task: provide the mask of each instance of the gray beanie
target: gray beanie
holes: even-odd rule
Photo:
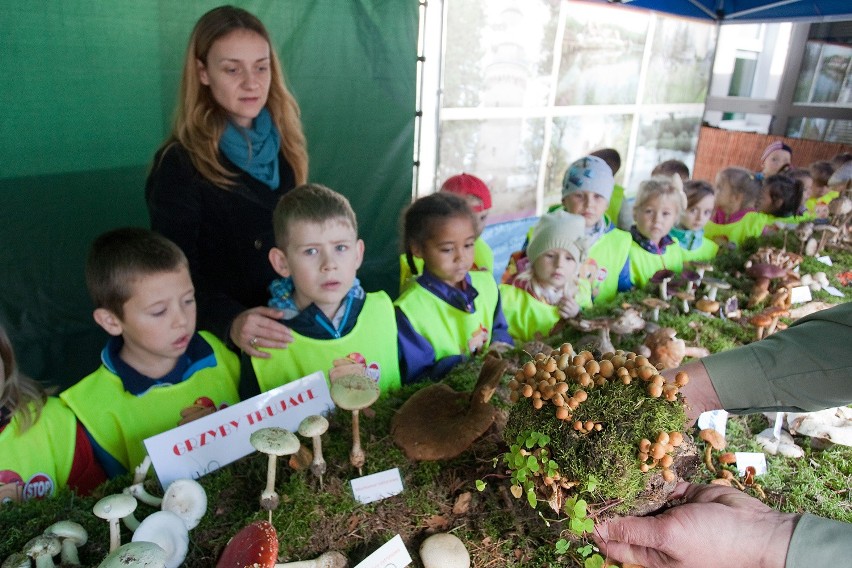
[[[527,248],[527,256],[530,262],[534,263],[543,253],[553,249],[563,249],[568,251],[579,265],[585,260],[586,251],[585,236],[585,221],[584,217],[563,211],[558,211],[554,213],[544,215],[535,226]]]
[[[603,159],[596,156],[586,156],[572,163],[567,170],[563,179],[562,198],[576,191],[586,191],[595,193],[604,197],[609,201],[612,195],[615,183],[612,170]]]

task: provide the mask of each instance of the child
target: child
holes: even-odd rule
[[[704,227],[712,215],[715,203],[715,190],[709,182],[701,180],[686,180],[684,184],[684,192],[686,196],[686,207],[679,220],[670,232],[671,236],[676,239],[683,250],[684,261],[707,261],[713,259],[718,251],[718,245],[710,239],[704,237]]]
[[[660,270],[671,270],[679,274],[683,267],[683,250],[669,234],[674,225],[686,208],[687,203],[679,176],[651,178],[642,182],[638,191],[634,208],[635,223],[631,230],[632,240],[629,259],[631,283],[638,288],[644,288],[652,276]]]
[[[817,208],[820,208],[824,220],[827,216],[827,207],[820,207],[827,204],[839,195],[836,191],[829,191],[828,183],[834,171],[832,164],[828,161],[817,161],[810,165],[809,170],[812,180],[810,191],[806,191],[805,202],[805,211],[804,215],[811,218],[820,218],[817,214]]]
[[[407,354],[403,363],[405,375],[415,377],[428,373],[432,377],[441,376],[453,365],[486,348],[500,352],[513,344],[503,312],[497,285],[491,273],[471,270],[476,234],[476,218],[465,201],[453,193],[440,192],[415,200],[404,213],[402,238],[406,257],[413,274],[417,274],[414,258],[423,260],[423,271],[395,302],[401,347]]]
[[[121,228],[104,233],[93,242],[86,264],[86,283],[95,306],[94,319],[111,337],[101,354],[102,366],[60,395],[81,421],[93,443],[95,453],[110,478],[139,466],[145,455],[144,439],[238,401],[237,384],[239,374],[237,357],[210,333],[195,331],[196,308],[193,284],[189,274],[187,258],[175,244],[160,235],[143,228]]]
[[[445,181],[440,190],[458,195],[466,200],[476,219],[476,239],[474,249],[474,260],[471,270],[479,270],[492,273],[494,264],[493,251],[481,235],[484,230],[488,214],[492,206],[491,194],[485,182],[473,175],[463,173],[450,177]],[[413,277],[405,255],[400,255],[400,294]],[[415,258],[414,262],[418,272],[422,271],[422,262]]]
[[[715,209],[711,218],[705,227],[705,237],[713,240],[720,246],[727,245],[739,246],[749,237],[756,237],[761,235],[765,226],[769,222],[769,216],[755,211],[755,205],[760,195],[761,185],[755,175],[743,168],[730,167],[719,172],[715,180],[716,194]]]
[[[18,502],[23,500],[44,498],[53,495],[57,489],[67,486],[85,496],[106,479],[104,472],[96,462],[88,439],[71,410],[57,398],[47,396],[38,383],[18,373],[13,349],[5,330],[0,326],[0,506],[7,501]]]
[[[801,181],[785,174],[776,174],[765,178],[757,205],[757,210],[775,218],[790,218],[798,212],[803,200],[804,187]]]
[[[624,204],[624,187],[614,182],[613,191],[606,212],[606,216],[615,223],[617,224]],[[605,161],[612,171],[614,177],[620,169],[621,165],[621,157],[617,150],[613,148],[603,148],[598,150],[593,151],[588,155],[598,157]]]
[[[758,179],[762,181],[770,176],[783,172],[790,167],[792,158],[792,149],[787,145],[779,140],[768,145],[761,157],[761,171],[757,174]]]
[[[585,223],[582,217],[565,212],[557,212],[542,217],[535,227],[524,258],[516,264],[520,272],[514,275],[509,282],[499,286],[505,315],[508,322],[510,335],[517,340],[526,341],[534,338],[537,332],[547,336],[560,318],[568,319],[576,316],[581,309],[591,306],[591,296],[587,281],[579,282],[579,266],[585,259]]]
[[[322,185],[306,184],[293,189],[282,197],[272,214],[276,245],[269,253],[269,260],[275,272],[281,276],[270,284],[269,306],[284,312],[282,322],[291,329],[293,340],[286,349],[271,349],[269,358],[252,358],[251,362],[261,390],[266,391],[320,370],[327,371],[326,379],[332,381],[342,374],[365,374],[377,382],[383,394],[399,389],[401,384],[394,307],[388,295],[383,291],[366,294],[355,275],[363,260],[364,244],[359,238],[356,216],[348,200],[340,194]]]
[[[586,229],[586,242],[588,247],[588,259],[581,265],[580,277],[588,281],[594,303],[605,303],[613,300],[617,292],[630,289],[628,254],[630,249],[630,234],[617,228],[605,215],[614,186],[614,180],[611,169],[602,159],[595,156],[586,156],[571,164],[563,177],[562,202],[564,210],[584,217]]]
[[[682,182],[686,182],[690,176],[689,168],[682,160],[670,159],[659,163],[654,167],[651,173],[651,177],[670,177],[675,175],[679,176]],[[628,231],[634,223],[633,214],[633,209],[635,205],[635,197],[628,199],[621,211],[618,219],[617,226]]]

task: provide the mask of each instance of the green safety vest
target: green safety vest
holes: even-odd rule
[[[334,360],[345,358],[351,355],[360,355],[366,363],[367,374],[377,381],[383,394],[399,389],[401,385],[398,350],[398,336],[393,303],[385,292],[367,293],[365,302],[355,325],[349,333],[343,337],[330,339],[315,339],[291,331],[294,340],[284,349],[261,349],[271,354],[270,358],[252,358],[252,363],[260,388],[264,392],[306,376],[316,371],[323,371],[328,382],[328,370],[332,368]]]
[[[684,261],[706,261],[713,260],[717,255],[719,247],[713,240],[705,236],[702,240],[701,246],[696,249],[690,250],[681,247]]]
[[[747,238],[761,236],[765,227],[777,220],[774,216],[761,212],[753,211],[745,214],[741,219],[732,223],[722,224],[717,224],[711,221],[707,223],[704,229],[704,233],[705,239],[711,239],[719,245],[723,245],[728,242],[732,243],[739,247]]]
[[[452,306],[419,284],[411,286],[394,302],[408,319],[414,330],[430,342],[435,352],[436,360],[453,355],[469,355],[468,341],[484,328],[489,338],[486,344],[490,343],[495,311],[499,296],[498,287],[491,273],[483,272],[469,272],[472,284],[478,294],[474,302],[474,312],[470,313]]]
[[[13,416],[9,424],[0,433],[0,506],[6,501],[16,501],[45,498],[53,495],[57,489],[66,486],[73,463],[76,445],[77,423],[73,412],[56,397],[48,397],[37,421],[21,434],[18,416]]]
[[[471,271],[486,271],[493,274],[494,262],[493,251],[485,240],[480,237],[474,241],[474,262]],[[400,257],[400,295],[412,281],[413,276],[404,253]],[[421,258],[413,257],[414,263],[419,275],[423,273],[424,262]]]
[[[144,439],[176,427],[181,420],[181,410],[192,408],[199,399],[207,399],[217,408],[238,403],[239,358],[210,333],[201,330],[200,334],[213,349],[217,365],[199,370],[181,383],[152,388],[140,396],[133,395],[125,390],[121,379],[103,365],[93,373],[60,394],[95,441],[129,471],[140,463],[146,455]]]
[[[662,255],[649,252],[633,241],[631,241],[630,255],[630,273],[633,286],[638,289],[644,288],[650,279],[657,271],[667,269],[679,274],[683,268],[683,250],[675,239],[675,242],[667,246],[665,251]]]
[[[613,192],[610,199],[608,207],[605,213],[607,217],[617,224],[619,217],[622,204],[624,197],[624,189],[621,185],[615,184],[613,190]]]
[[[499,284],[503,312],[508,324],[509,333],[515,339],[521,342],[525,342],[535,338],[537,332],[546,337],[560,318],[557,307],[546,303],[536,298],[528,292],[510,284]],[[581,308],[587,308],[591,306],[591,298],[587,280],[579,281],[575,299]]]
[[[813,197],[806,200],[805,205],[807,212],[802,216],[808,219],[812,219],[816,217],[816,208],[818,204],[826,204],[826,205],[839,196],[839,191],[830,191],[819,197]]]
[[[631,233],[618,229],[613,229],[596,240],[590,249],[586,260],[580,268],[580,278],[588,281],[591,297],[595,304],[605,303],[614,300],[618,291],[619,274],[627,261],[632,241]]]

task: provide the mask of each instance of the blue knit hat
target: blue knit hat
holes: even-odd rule
[[[596,156],[586,156],[571,164],[563,177],[562,198],[574,192],[581,191],[588,191],[602,196],[609,201],[612,195],[615,183],[612,171],[604,160]]]

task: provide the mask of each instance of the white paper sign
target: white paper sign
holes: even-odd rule
[[[826,256],[822,256],[816,257],[816,260],[825,264],[829,266],[833,265],[831,258],[829,256],[825,255]]]
[[[791,303],[795,304],[800,303],[807,302],[812,300],[812,295],[809,286],[798,286],[792,288],[790,297]]]
[[[827,286],[822,289],[831,295],[837,297],[844,297],[844,294],[834,286]]]
[[[384,471],[350,480],[354,498],[361,503],[365,504],[399,494],[403,491],[403,487],[400,473],[398,467]]]
[[[265,427],[275,426],[295,432],[303,418],[313,414],[323,414],[334,407],[323,372],[319,371],[304,378],[281,386],[201,418],[143,440],[161,485],[165,488],[174,480],[184,478],[196,479],[255,451],[248,440],[252,432]]]
[[[354,567],[357,568],[402,568],[409,565],[413,560],[405,547],[400,535],[397,535],[390,540]]]
[[[755,477],[767,473],[767,468],[766,457],[764,453],[760,452],[735,452],[736,464],[739,475],[744,477],[746,474],[746,468],[750,466],[755,468]]]
[[[715,430],[724,437],[726,434],[726,426],[728,415],[727,411],[720,409],[701,413],[698,419],[697,423],[700,429],[704,429],[711,428]]]

